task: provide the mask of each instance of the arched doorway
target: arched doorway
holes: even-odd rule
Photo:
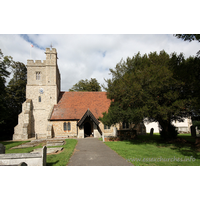
[[[90,137],[92,133],[91,130],[91,124],[89,122],[85,122],[87,123],[84,123],[84,137]]]

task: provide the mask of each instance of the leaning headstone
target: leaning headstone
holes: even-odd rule
[[[45,166],[46,166],[46,162],[47,152],[47,147],[45,146],[43,146],[42,151],[42,157],[43,161],[42,165]]]
[[[198,135],[199,134],[199,130],[197,126],[196,127],[196,134]]]
[[[0,143],[0,154],[5,154],[5,146],[4,145]]]
[[[150,131],[150,136],[153,136],[154,128],[151,128]]]
[[[117,137],[117,128],[115,126],[113,129],[113,133],[114,137]]]
[[[195,126],[192,126],[190,127],[191,131],[191,135],[192,137],[196,137],[196,131]]]

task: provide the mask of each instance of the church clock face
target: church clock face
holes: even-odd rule
[[[43,94],[44,92],[43,88],[40,88],[39,91],[40,94]]]

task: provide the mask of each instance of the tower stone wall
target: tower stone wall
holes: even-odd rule
[[[60,91],[60,73],[57,64],[57,53],[55,48],[49,49],[51,48],[46,48],[46,60],[43,61],[39,60],[34,61],[29,59],[27,62],[27,76],[26,95],[26,99],[30,100],[32,104],[29,123],[28,125],[29,129],[29,133],[25,133],[22,127],[24,127],[25,121],[22,116],[24,116],[24,109],[19,116],[20,120],[14,130],[13,140],[24,139],[25,135],[27,135],[26,139],[31,137],[42,138],[52,137],[49,133],[49,127],[50,123],[48,119],[53,106],[58,103],[58,99]]]

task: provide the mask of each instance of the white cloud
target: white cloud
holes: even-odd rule
[[[155,51],[159,52],[164,49],[168,53],[176,52],[178,53],[183,52],[187,58],[191,55],[195,55],[200,48],[200,43],[196,42],[186,42],[176,38],[172,35],[158,34],[122,34],[124,35],[116,34],[86,34],[88,35],[80,34],[44,34],[36,35],[32,34],[27,37],[23,37],[19,35],[7,34],[2,34],[0,37],[0,47],[4,55],[8,55],[12,56],[14,60],[22,62],[26,64],[28,59],[30,59],[30,45],[32,41],[35,46],[31,50],[32,58],[35,60],[45,60],[44,49],[52,44],[57,50],[58,54],[58,64],[61,75],[61,87],[62,91],[67,91],[77,82],[82,79],[96,78],[100,84],[105,83],[104,78],[109,78],[109,68],[114,68],[119,61],[123,58],[125,60],[128,56],[132,58],[139,50],[141,54],[148,53]]]

